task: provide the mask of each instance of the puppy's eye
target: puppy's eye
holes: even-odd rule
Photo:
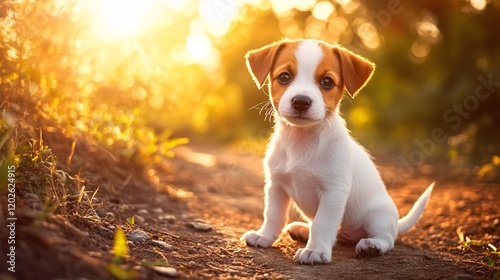
[[[326,76],[321,79],[320,84],[323,88],[328,89],[334,88],[335,84],[332,78],[328,76]]]
[[[284,73],[279,74],[278,78],[278,82],[283,85],[285,85],[291,82],[292,78],[290,74],[286,72],[282,72]]]

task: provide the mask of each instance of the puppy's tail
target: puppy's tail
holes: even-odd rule
[[[435,183],[434,181],[424,192],[418,199],[413,206],[407,215],[398,221],[398,232],[399,234],[403,233],[407,231],[418,221],[424,210],[430,197],[432,191]]]

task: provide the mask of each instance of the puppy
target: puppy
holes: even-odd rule
[[[247,53],[246,60],[248,69],[258,87],[262,88],[268,76],[270,100],[274,110],[275,131],[268,146],[264,162],[266,180],[264,222],[259,230],[246,232],[240,239],[250,246],[270,247],[279,237],[283,230],[288,231],[293,238],[307,241],[306,247],[298,250],[293,260],[306,264],[331,263],[332,248],[336,241],[356,243],[355,250],[359,255],[381,255],[392,249],[398,233],[404,233],[416,223],[424,210],[433,188],[433,184],[424,192],[407,215],[399,220],[397,208],[389,195],[379,174],[367,151],[350,136],[344,121],[339,115],[339,105],[345,89],[353,97],[362,89],[372,75],[375,67],[373,63],[337,45],[331,45],[315,40],[283,40]],[[295,222],[285,226],[288,220],[288,214],[292,201],[307,223]]]

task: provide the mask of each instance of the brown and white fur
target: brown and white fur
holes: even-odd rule
[[[283,40],[247,53],[246,59],[247,66],[257,86],[261,88],[269,75],[270,100],[275,112],[275,130],[267,150],[264,164],[266,179],[264,221],[259,230],[247,232],[240,238],[251,246],[270,247],[279,237],[283,230],[288,231],[294,239],[307,240],[307,247],[297,250],[294,260],[302,264],[331,263],[332,249],[337,240],[341,242],[357,243],[355,250],[360,255],[379,255],[393,249],[397,234],[405,232],[417,222],[423,212],[432,191],[433,184],[424,192],[407,215],[399,220],[398,212],[370,156],[361,145],[351,138],[343,120],[339,115],[339,104],[345,89],[354,97],[364,86],[374,72],[374,64],[342,47],[314,40]],[[288,225],[288,214],[292,201],[308,223],[294,222]]]

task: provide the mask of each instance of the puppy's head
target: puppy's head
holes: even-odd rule
[[[339,46],[335,46],[314,40],[283,40],[247,53],[246,60],[247,67],[258,87],[261,88],[268,76],[271,102],[275,110],[282,119],[292,126],[310,126],[318,123],[332,115],[335,111],[341,99],[345,89],[354,97],[369,80],[374,70],[374,64],[363,58]]]

